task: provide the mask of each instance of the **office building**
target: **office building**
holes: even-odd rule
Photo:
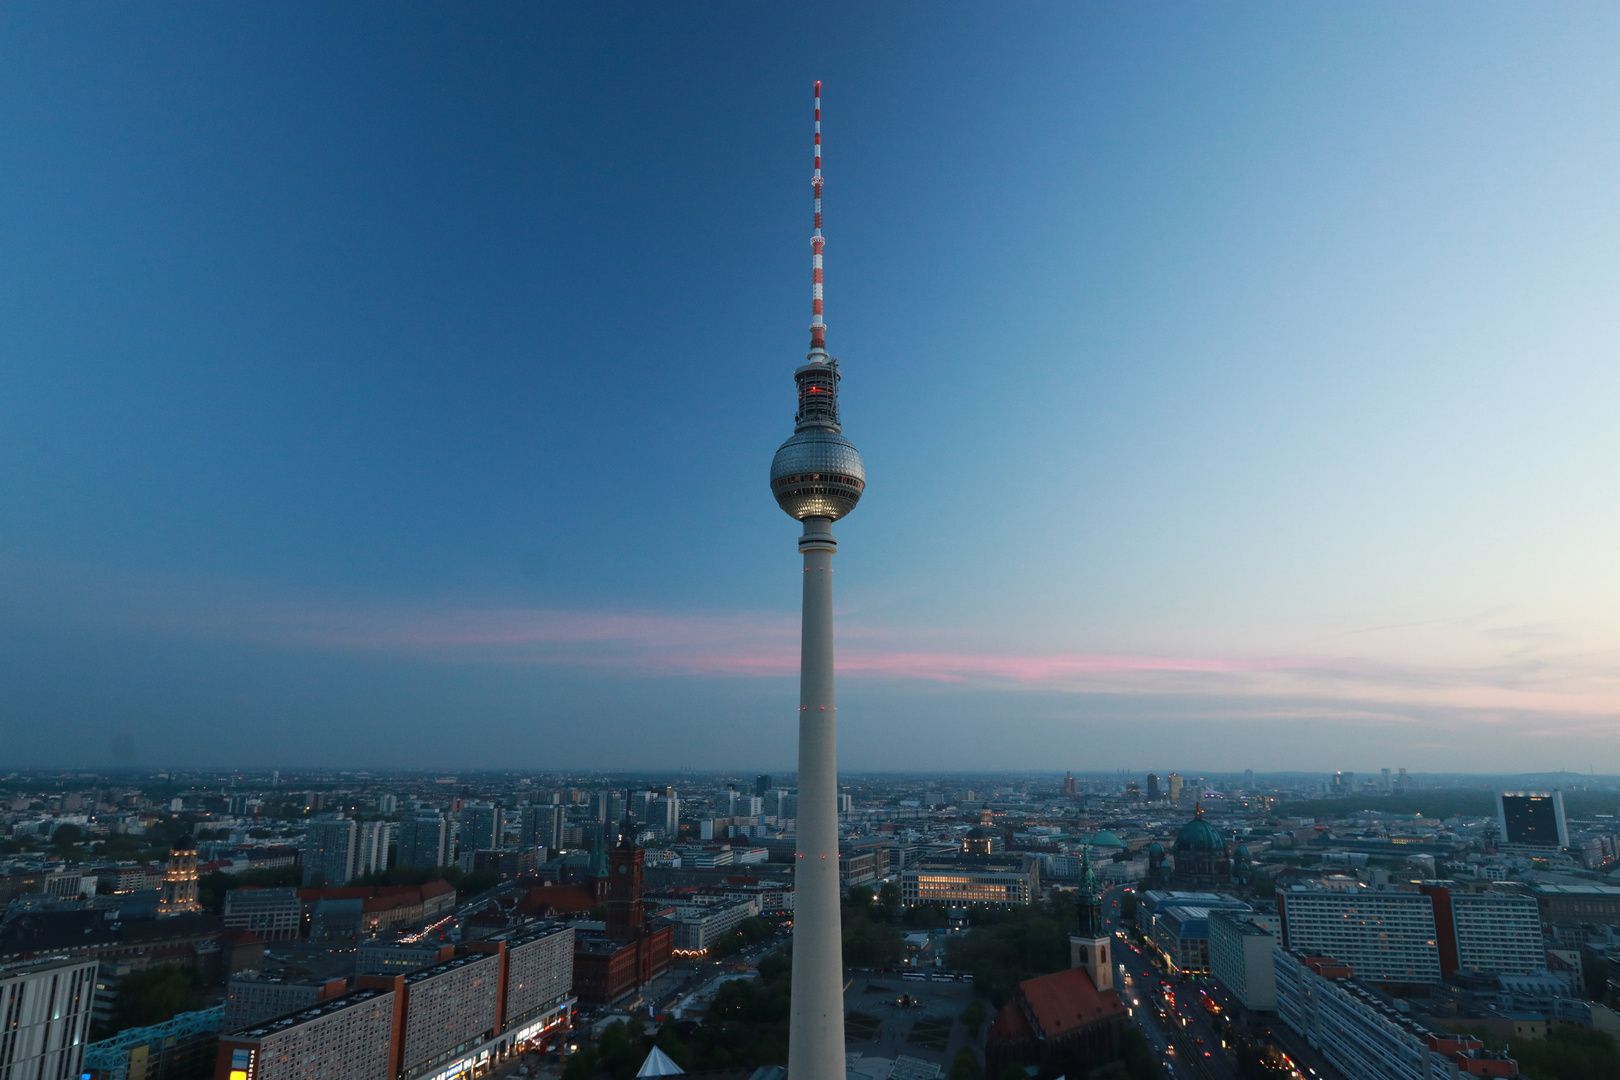
[[[1214,909],[1207,912],[1209,972],[1246,1009],[1253,1011],[1275,1011],[1277,999],[1273,955],[1277,942],[1275,935],[1249,918],[1249,913],[1234,909]]]
[[[560,850],[563,846],[564,807],[559,804],[532,804],[522,807],[520,814],[520,840],[523,845],[541,850]]]
[[[1537,901],[1543,923],[1554,925],[1583,924],[1620,925],[1620,886],[1606,885],[1586,885],[1536,884],[1531,887],[1531,894]]]
[[[826,351],[822,307],[821,165],[819,87],[817,83],[814,186],[815,230],[812,237],[813,281],[811,339],[807,362],[794,371],[798,400],[794,434],[777,450],[770,467],[770,487],[779,507],[804,526],[797,546],[802,558],[802,630],[798,777],[796,893],[788,1074],[796,1080],[843,1080],[845,1073],[839,882],[837,869],[838,831],[833,643],[832,558],[838,546],[830,528],[855,509],[866,484],[863,462],[855,447],[842,435],[838,403],[840,364]]]
[[[493,1036],[499,1027],[498,1005],[502,989],[502,958],[498,952],[481,954],[470,953],[434,967],[402,976],[407,995],[404,1013],[404,1031],[399,1067],[403,1080],[417,1080]]]
[[[401,820],[397,829],[397,862],[399,866],[432,867],[448,865],[450,861],[450,823],[441,815],[419,813]]]
[[[317,1075],[350,1080],[395,1080],[396,992],[368,988],[328,1000],[252,1027],[222,1035],[218,1041],[215,1076],[232,1080],[306,1080]]]
[[[0,972],[0,1076],[45,1080],[78,1080],[91,1024],[97,969],[97,961],[82,959],[67,960],[57,959],[9,966]]]
[[[1183,778],[1177,773],[1171,771],[1166,778],[1168,801],[1173,805],[1180,806],[1184,783]]]
[[[1297,889],[1278,892],[1276,899],[1282,922],[1282,948],[1307,955],[1335,957],[1368,979],[1437,984],[1441,978],[1441,966],[1432,898],[1421,893]]]
[[[251,931],[267,942],[296,940],[300,935],[302,928],[302,905],[295,888],[266,888],[246,887],[229,890],[225,896],[223,918],[226,929]]]
[[[754,789],[754,796],[763,797],[773,786],[773,779],[771,775],[767,774],[763,774],[756,777]]]
[[[1508,975],[1534,973],[1547,967],[1542,935],[1542,926],[1536,899],[1531,896],[1455,891],[1439,883],[1422,885],[1419,891],[1430,899],[1434,910],[1442,978],[1460,969]]]
[[[1344,797],[1355,794],[1355,772],[1338,772],[1331,778],[1330,793],[1336,797]]]
[[[546,923],[523,928],[497,940],[505,946],[506,965],[503,1034],[518,1043],[525,1042],[559,1025],[577,999],[572,994],[575,929],[558,923]]]
[[[1150,802],[1155,802],[1159,801],[1160,795],[1160,778],[1155,774],[1149,773],[1146,778],[1146,799]]]
[[[1274,953],[1278,1017],[1303,1038],[1349,1080],[1451,1080],[1459,1075],[1511,1077],[1517,1073],[1516,1063],[1502,1055],[1486,1052],[1478,1039],[1430,1029],[1396,1007],[1396,1002],[1356,982],[1354,969],[1330,957],[1313,956],[1279,949]]]
[[[344,886],[354,877],[358,840],[358,823],[346,817],[317,818],[308,824],[304,840],[302,882],[304,886]]]
[[[674,955],[691,958],[705,956],[711,946],[733,934],[744,920],[759,914],[758,903],[751,898],[717,898],[707,903],[690,903],[677,906],[672,918],[673,932],[672,948]]]
[[[489,802],[470,802],[461,811],[457,836],[458,852],[468,852],[500,848],[502,814],[500,808]]]
[[[1530,848],[1561,849],[1570,847],[1568,830],[1561,790],[1549,792],[1499,792],[1497,796],[1498,825],[1503,844]]]
[[[227,997],[221,1030],[227,1032],[237,1031],[345,994],[346,979],[297,979],[264,975],[258,972],[244,972],[231,976],[227,985]]]
[[[1028,905],[1039,892],[1039,859],[1026,853],[1012,853],[1008,855],[964,856],[953,859],[929,859],[907,868],[901,874],[902,903],[907,906],[937,902],[948,907],[979,906],[1007,907]]]
[[[397,974],[403,975],[447,962],[454,957],[454,946],[441,943],[435,940],[415,942],[367,939],[358,946],[356,970],[359,975],[391,976]]]

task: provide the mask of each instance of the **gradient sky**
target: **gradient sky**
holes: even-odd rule
[[[798,532],[768,495],[767,463],[792,426],[792,371],[808,347],[810,82],[824,88],[828,344],[843,363],[845,430],[868,462],[869,495],[838,531],[841,760],[849,769],[1620,769],[1620,10],[1611,5],[407,5],[177,4],[0,7],[0,765],[259,765],[791,768],[797,687]]]

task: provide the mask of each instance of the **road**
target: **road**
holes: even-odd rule
[[[1240,1080],[1239,1073],[1204,1004],[1203,983],[1182,983],[1179,976],[1170,976],[1155,967],[1134,942],[1119,915],[1123,889],[1110,889],[1104,896],[1104,917],[1109,932],[1125,932],[1125,938],[1115,937],[1116,976],[1123,999],[1131,1009],[1132,1021],[1145,1033],[1166,1073],[1175,1080]]]

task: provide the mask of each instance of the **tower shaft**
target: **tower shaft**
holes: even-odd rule
[[[788,1080],[844,1080],[845,1058],[838,846],[832,561],[836,546],[829,517],[806,517],[800,547],[803,557],[803,588],[797,833],[792,985]]]

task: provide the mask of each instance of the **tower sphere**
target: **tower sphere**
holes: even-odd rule
[[[865,486],[864,466],[856,448],[840,434],[823,427],[793,434],[777,451],[771,466],[771,486],[777,502],[786,513],[797,520],[815,516],[838,520],[854,510]]]

